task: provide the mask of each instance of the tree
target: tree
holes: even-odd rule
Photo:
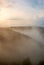
[[[26,58],[23,62],[22,64],[25,65],[31,65],[31,62],[29,58]]]
[[[44,61],[40,61],[38,65],[44,65]]]

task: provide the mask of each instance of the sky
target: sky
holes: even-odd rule
[[[33,27],[33,25],[38,26],[44,26],[44,0],[0,0],[0,25],[3,26],[3,25],[6,26],[28,26],[32,25]]]

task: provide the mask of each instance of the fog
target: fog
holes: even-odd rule
[[[43,38],[44,39],[44,37],[42,36],[41,32],[39,31],[40,29],[38,30],[38,28],[33,28],[29,30],[17,30],[12,28],[0,28],[0,61],[3,61],[3,62],[14,62],[14,61],[17,61],[17,62],[22,62],[25,58],[29,57],[31,61],[33,64],[37,64],[40,60],[44,60],[44,43],[43,42],[44,42]],[[26,32],[26,31],[28,31]],[[38,33],[37,33],[38,32]],[[42,40],[43,40],[43,41]],[[41,43],[42,42],[42,43]]]
[[[36,27],[32,27],[32,29],[23,30],[21,29],[16,29],[15,31],[19,32],[28,36],[33,38],[35,41],[39,42],[44,45],[44,28],[40,27],[42,28]]]
[[[36,47],[38,50],[37,52],[36,49],[35,50],[36,52],[34,52],[32,51],[32,54],[34,53],[34,54],[36,57],[35,58],[37,57],[38,59],[41,58],[41,60],[44,59],[44,28],[41,27],[32,27],[32,29],[28,29],[26,30],[25,29],[23,30],[23,29],[18,29],[14,31],[16,31],[22,34],[24,34],[32,38],[35,41],[35,44],[32,45],[35,45],[34,48],[33,47],[30,50],[33,48],[34,49]],[[33,54],[32,57],[34,57]],[[41,54],[39,55],[39,54]],[[14,30],[14,29],[13,29]],[[36,53],[36,54],[35,54]],[[38,57],[37,56],[38,56]],[[35,60],[34,60],[35,61]]]

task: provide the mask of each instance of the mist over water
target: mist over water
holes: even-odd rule
[[[32,48],[34,50],[35,47],[36,47],[35,52],[34,51],[32,51],[32,57],[31,57],[32,59],[37,59],[33,61],[33,60],[32,60],[33,62],[35,61],[36,63],[38,60],[44,60],[44,28],[41,27],[40,29],[39,27],[32,27],[32,29],[28,29],[26,30],[24,29],[23,31],[22,29],[18,29],[14,31],[16,31],[26,35],[32,38],[35,41],[35,44],[33,43],[33,45],[36,45],[29,50],[31,51]],[[29,46],[29,45],[28,46]],[[33,53],[34,53],[34,54]],[[35,56],[34,56],[35,55]],[[35,57],[35,58],[34,58]],[[37,60],[37,61],[36,60]]]
[[[32,29],[22,30],[23,29],[18,30],[20,29],[14,30],[16,31],[26,35],[30,37],[32,37],[32,39],[37,40],[35,41],[39,42],[44,45],[44,27],[43,29],[38,27],[32,27]]]
[[[2,62],[2,58],[4,62],[9,62],[18,61],[19,62],[23,60],[28,57],[29,59],[30,57],[30,61],[31,60],[33,64],[37,64],[40,60],[44,60],[44,36],[42,35],[44,35],[43,31],[44,33],[44,28],[39,28],[33,27],[30,29],[31,28],[25,29],[23,29],[19,28],[21,29],[9,28],[0,28],[0,59]],[[4,61],[4,59],[5,59],[5,60]]]

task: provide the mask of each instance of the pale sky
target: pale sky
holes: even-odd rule
[[[44,0],[0,0],[0,25],[3,26],[3,25],[8,26],[12,26],[10,25],[17,26],[28,26],[33,25],[37,26],[35,25],[40,26],[44,26]]]

